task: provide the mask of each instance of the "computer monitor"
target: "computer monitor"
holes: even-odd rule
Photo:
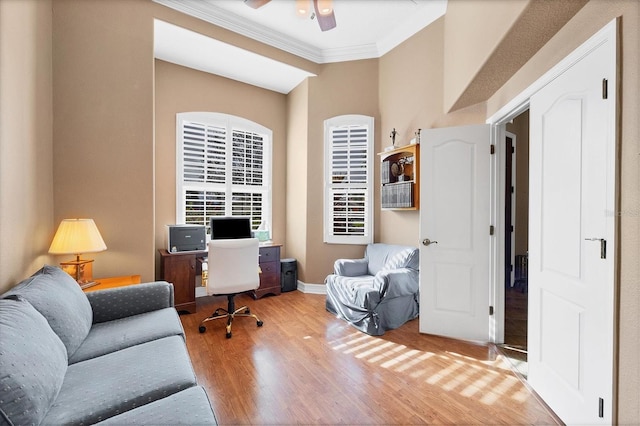
[[[210,218],[211,234],[211,239],[229,239],[252,238],[251,220],[247,217],[217,217],[215,216]]]

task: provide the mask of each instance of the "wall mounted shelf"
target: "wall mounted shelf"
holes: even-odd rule
[[[379,154],[381,162],[381,208],[385,210],[419,210],[419,144],[411,144],[380,153]]]

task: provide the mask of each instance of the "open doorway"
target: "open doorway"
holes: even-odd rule
[[[505,250],[504,269],[505,297],[504,352],[521,374],[527,377],[527,339],[528,297],[528,234],[529,192],[529,114],[528,109],[506,124],[506,131],[504,139],[505,165],[505,215],[504,244]]]

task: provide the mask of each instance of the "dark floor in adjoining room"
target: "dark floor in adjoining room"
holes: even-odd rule
[[[225,339],[224,321],[209,322],[205,334],[198,333],[198,323],[217,307],[225,305],[225,298],[204,297],[197,300],[197,313],[181,315],[188,347],[199,383],[206,388],[220,424],[434,424],[559,424],[558,420],[532,393],[493,346],[480,345],[419,333],[419,320],[414,320],[377,338],[364,334],[325,311],[325,296],[292,291],[281,295],[254,300],[248,296],[238,296],[237,305],[246,304],[265,322],[259,329],[254,320],[242,318],[233,324],[233,338]]]
[[[523,377],[527,378],[527,329],[528,307],[528,298],[527,287],[522,285],[515,286],[506,288],[505,297],[505,328],[504,345],[500,346],[505,355]]]

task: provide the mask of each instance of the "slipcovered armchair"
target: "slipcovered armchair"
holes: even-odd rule
[[[419,252],[417,248],[406,246],[376,243],[367,245],[363,259],[338,259],[334,265],[334,274],[327,276],[325,281],[327,294],[326,299],[326,310],[345,320],[359,330],[371,335],[382,335],[387,330],[393,329],[418,316],[419,312]]]

